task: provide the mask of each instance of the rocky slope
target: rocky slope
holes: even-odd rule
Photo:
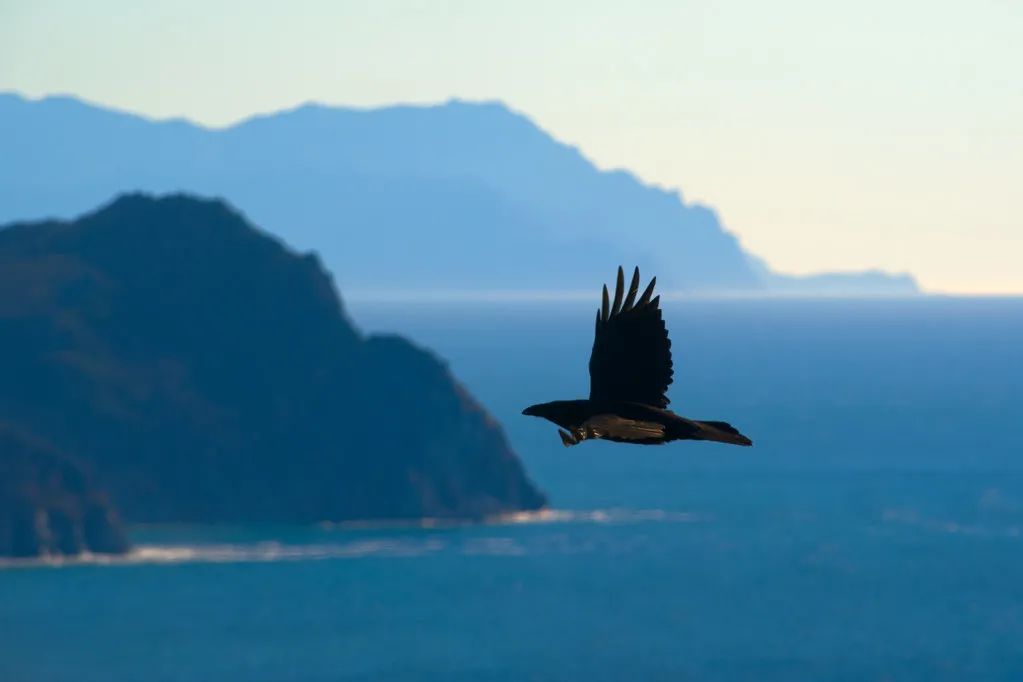
[[[7,425],[0,424],[0,557],[22,558],[43,555],[75,555],[85,552],[111,554],[122,553],[128,549],[126,536],[106,496],[92,485],[80,467],[50,446]]]
[[[40,434],[84,463],[130,522],[298,522],[435,517],[473,518],[543,506],[544,498],[527,477],[500,428],[433,354],[399,337],[364,337],[348,320],[329,276],[314,255],[296,255],[250,225],[227,204],[177,195],[159,199],[132,194],[77,220],[12,225],[0,230],[0,400],[0,413],[22,432]]]

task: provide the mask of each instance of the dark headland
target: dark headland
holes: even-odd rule
[[[544,506],[544,497],[528,478],[499,425],[452,376],[441,359],[398,336],[363,336],[347,317],[331,279],[314,255],[299,255],[253,227],[226,203],[178,195],[161,198],[131,194],[76,220],[14,224],[0,229],[0,407],[4,424],[0,432],[0,554],[124,550],[116,513],[128,522],[238,523],[440,518],[474,519]]]

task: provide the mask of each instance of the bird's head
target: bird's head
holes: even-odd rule
[[[551,401],[530,406],[523,410],[522,415],[541,417],[548,420],[564,428],[571,429],[581,421],[580,410],[585,411],[585,405],[587,401]]]
[[[523,415],[530,416],[544,417],[544,410],[545,404],[537,404],[525,408],[522,412]]]

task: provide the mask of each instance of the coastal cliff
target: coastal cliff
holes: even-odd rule
[[[85,464],[128,522],[301,522],[438,517],[472,519],[544,506],[544,497],[530,481],[498,425],[433,354],[398,336],[364,336],[348,318],[330,277],[314,255],[299,255],[255,228],[226,203],[183,196],[128,195],[76,220],[15,224],[0,229],[0,374],[0,414],[22,433],[39,435]]]
[[[43,555],[75,555],[85,552],[100,554],[117,554],[127,550],[128,544],[123,529],[105,495],[93,486],[81,468],[50,446],[9,426],[0,424],[0,557],[22,558]]]

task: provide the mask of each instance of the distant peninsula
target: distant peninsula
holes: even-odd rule
[[[0,556],[123,550],[127,546],[118,522],[308,522],[431,517],[469,519],[543,507],[546,498],[530,481],[500,427],[433,354],[398,336],[364,336],[347,317],[331,278],[315,256],[297,254],[255,228],[226,203],[176,195],[161,198],[132,193],[75,220],[12,224],[0,229],[0,423]]]
[[[356,109],[313,104],[250,119],[223,129],[206,129],[183,120],[155,121],[61,96],[30,100],[15,94],[0,94],[0,222],[77,215],[121,191],[190,192],[223,198],[244,209],[255,222],[299,250],[316,250],[348,296],[385,295],[403,292],[514,292],[522,294],[587,290],[623,262],[657,274],[663,291],[735,295],[912,295],[920,291],[911,275],[874,272],[796,278],[776,272],[743,248],[711,208],[684,201],[680,192],[647,185],[628,172],[598,170],[580,151],[551,137],[530,119],[500,103],[453,101],[438,105]]]

